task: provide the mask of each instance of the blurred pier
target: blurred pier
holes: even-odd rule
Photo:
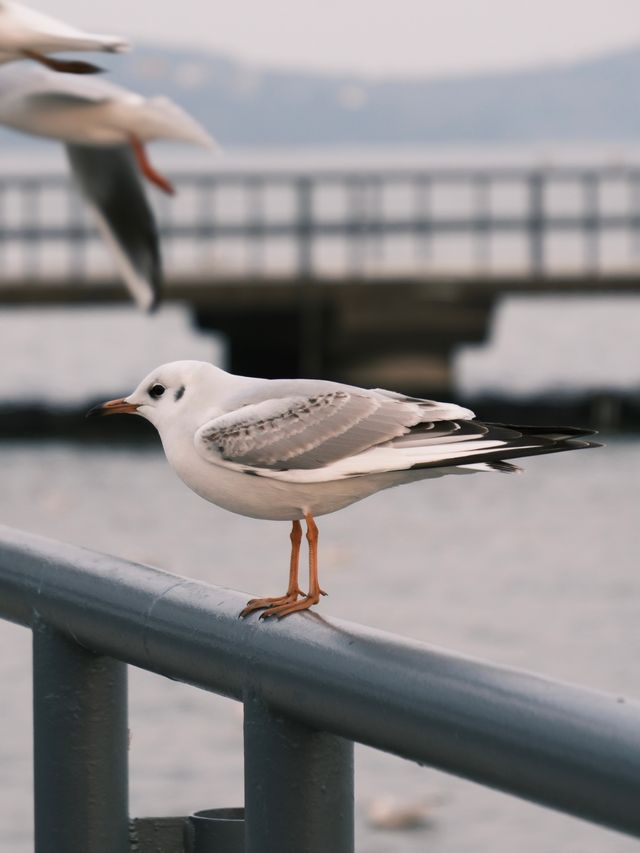
[[[259,170],[179,173],[173,176],[178,192],[174,199],[153,198],[162,239],[166,281],[165,298],[190,303],[198,326],[222,332],[229,339],[230,369],[247,374],[328,376],[356,383],[394,385],[413,392],[443,394],[450,389],[450,354],[462,343],[483,341],[488,334],[493,307],[504,293],[591,293],[640,292],[640,166],[634,167],[570,168],[566,167],[406,170]],[[121,301],[128,299],[89,216],[66,174],[0,176],[0,304],[73,304]]]

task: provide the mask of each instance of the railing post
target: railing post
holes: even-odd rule
[[[545,261],[544,254],[544,190],[545,179],[542,171],[535,171],[529,174],[529,224],[530,246],[530,274],[538,278],[544,274]]]
[[[215,177],[209,175],[198,183],[199,202],[198,207],[198,229],[196,239],[201,243],[198,247],[198,265],[209,273],[214,255],[215,227],[216,223],[215,200],[218,185]]]
[[[363,273],[363,263],[365,259],[366,247],[363,240],[366,236],[367,220],[367,203],[365,179],[361,176],[353,176],[347,180],[349,213],[348,221],[346,225],[346,235],[348,242],[348,275],[358,279]]]
[[[68,221],[68,228],[73,234],[71,245],[69,248],[68,273],[70,280],[79,284],[86,276],[86,253],[88,238],[88,233],[83,223],[82,210],[82,201],[74,187],[70,186],[67,191]]]
[[[297,211],[298,268],[298,276],[303,281],[308,281],[313,274],[313,252],[312,247],[313,233],[313,190],[312,179],[308,176],[301,176],[296,179]]]
[[[433,187],[433,175],[424,173],[416,176],[414,184],[414,209],[415,231],[417,243],[417,258],[421,265],[431,259],[433,248],[432,242],[431,223],[432,214],[431,207],[431,199]]]
[[[8,242],[6,238],[5,230],[7,227],[7,192],[9,188],[7,181],[3,179],[0,182],[0,271],[4,274],[8,274],[7,252]]]
[[[23,255],[24,261],[24,274],[29,278],[36,278],[39,272],[41,239],[38,232],[40,207],[40,192],[38,182],[34,179],[26,179],[22,186],[22,208],[23,227],[26,238]]]
[[[250,255],[248,260],[251,275],[257,277],[265,273],[264,252],[264,179],[257,175],[250,175],[245,182],[245,190],[247,199],[248,215],[248,230]]]
[[[583,178],[585,250],[587,274],[594,277],[598,274],[599,260],[599,179],[597,174],[592,171],[584,174]]]
[[[37,620],[33,629],[34,776],[35,808],[35,852],[41,853],[129,853],[128,826],[126,666],[113,659],[93,654]]]
[[[477,271],[481,273],[487,272],[490,265],[491,255],[490,249],[491,237],[490,223],[491,217],[491,179],[488,173],[479,173],[474,179],[475,235],[475,258]]]
[[[353,811],[353,743],[329,734],[311,729],[288,718],[267,707],[261,697],[251,693],[245,699],[244,708],[246,853],[354,853]]]

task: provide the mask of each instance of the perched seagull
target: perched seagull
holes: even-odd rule
[[[99,51],[115,53],[123,52],[129,49],[128,42],[117,36],[87,33],[12,0],[3,0],[0,4],[0,64],[27,58],[32,59],[55,71],[79,74],[87,74],[99,72],[100,68],[88,62],[56,59],[47,55],[61,51]]]
[[[128,397],[110,401],[93,408],[87,416],[133,413],[143,416],[157,428],[168,462],[188,487],[207,500],[233,512],[255,518],[292,521],[289,584],[284,596],[249,600],[240,617],[262,609],[262,617],[283,617],[317,604],[322,594],[318,577],[316,516],[334,512],[378,491],[401,484],[451,474],[490,471],[509,473],[520,470],[506,459],[597,446],[577,438],[592,433],[575,428],[519,427],[485,423],[476,420],[473,412],[457,405],[410,397],[382,389],[368,390],[335,382],[298,379],[269,380],[232,375],[206,362],[180,361],[161,366],[150,373]],[[309,547],[309,587],[306,595],[299,589],[298,568],[303,518]]]
[[[183,141],[211,148],[216,145],[204,128],[173,102],[163,97],[146,98],[102,79],[52,72],[38,66],[16,65],[0,69],[0,123],[29,134],[60,140],[65,143],[73,174],[82,194],[94,212],[100,231],[112,250],[119,270],[137,303],[144,309],[152,308],[158,300],[161,277],[158,237],[154,218],[140,181],[140,173],[165,193],[173,194],[174,190],[170,182],[151,165],[145,150],[145,142],[156,139]]]

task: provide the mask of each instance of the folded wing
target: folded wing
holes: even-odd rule
[[[438,419],[474,414],[454,405],[416,400],[378,391],[367,391],[329,384],[314,394],[296,394],[294,390],[306,388],[306,383],[290,383],[288,387],[293,393],[247,403],[204,424],[197,432],[195,442],[200,454],[212,459],[261,469],[284,470],[305,470],[322,468],[409,435],[412,428],[430,418],[429,425],[425,429],[434,429]],[[447,421],[446,431],[459,428]]]

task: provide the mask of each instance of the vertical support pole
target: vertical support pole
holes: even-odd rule
[[[267,707],[261,697],[251,694],[245,698],[244,708],[246,853],[354,853],[353,807],[353,744],[335,736],[314,730],[280,715]]]
[[[88,233],[83,222],[82,203],[74,186],[68,186],[67,191],[67,205],[68,215],[67,224],[70,235],[70,241],[68,261],[68,274],[72,284],[77,285],[86,275],[86,251],[88,239]]]
[[[346,185],[348,192],[348,206],[349,214],[346,231],[346,235],[348,246],[348,266],[347,275],[356,278],[362,277],[366,250],[367,208],[366,185],[364,177],[355,176],[347,180]]]
[[[35,622],[33,632],[34,772],[36,853],[129,853],[128,828],[126,666],[118,661],[91,653],[41,622]]]
[[[371,258],[374,263],[374,274],[380,274],[380,264],[384,258],[384,178],[380,176],[372,177],[369,180],[370,202],[369,207],[367,256]]]
[[[215,201],[217,185],[215,178],[211,176],[206,176],[198,184],[199,199],[198,228],[198,256],[197,263],[198,267],[210,274],[213,266],[215,230]]]
[[[249,241],[248,264],[251,277],[258,277],[264,273],[264,182],[262,176],[252,175],[246,179],[245,185],[248,213],[248,231]]]
[[[7,248],[8,244],[7,237],[5,231],[8,227],[8,223],[6,214],[7,208],[6,200],[9,189],[9,185],[7,181],[3,179],[0,183],[0,271],[5,274],[8,272]]]
[[[424,267],[432,258],[433,248],[432,241],[431,220],[432,216],[431,205],[433,178],[431,174],[419,174],[415,179],[414,216],[416,227],[416,253],[420,267]]]
[[[40,237],[38,229],[39,223],[39,201],[40,197],[38,183],[33,179],[25,179],[22,186],[23,199],[22,197],[23,208],[22,212],[23,222],[22,227],[25,239],[24,248],[24,275],[29,279],[34,279],[39,275]]]
[[[599,268],[599,180],[597,174],[593,172],[586,172],[583,177],[584,211],[585,255],[587,274],[591,276],[597,276]]]
[[[634,268],[640,255],[640,173],[636,172],[630,172],[628,180],[629,192],[628,204],[629,210],[630,261]]]
[[[308,176],[301,176],[296,179],[297,195],[297,222],[298,258],[298,275],[301,281],[306,282],[313,276],[313,253],[312,249],[313,213],[313,194],[312,179]]]
[[[488,173],[482,173],[475,176],[474,182],[475,232],[475,258],[477,271],[483,274],[487,272],[491,261],[490,248],[491,197],[491,180]]]
[[[536,171],[529,175],[529,223],[530,245],[530,272],[533,277],[541,277],[544,273],[545,260],[544,255],[544,177],[542,172]]]

